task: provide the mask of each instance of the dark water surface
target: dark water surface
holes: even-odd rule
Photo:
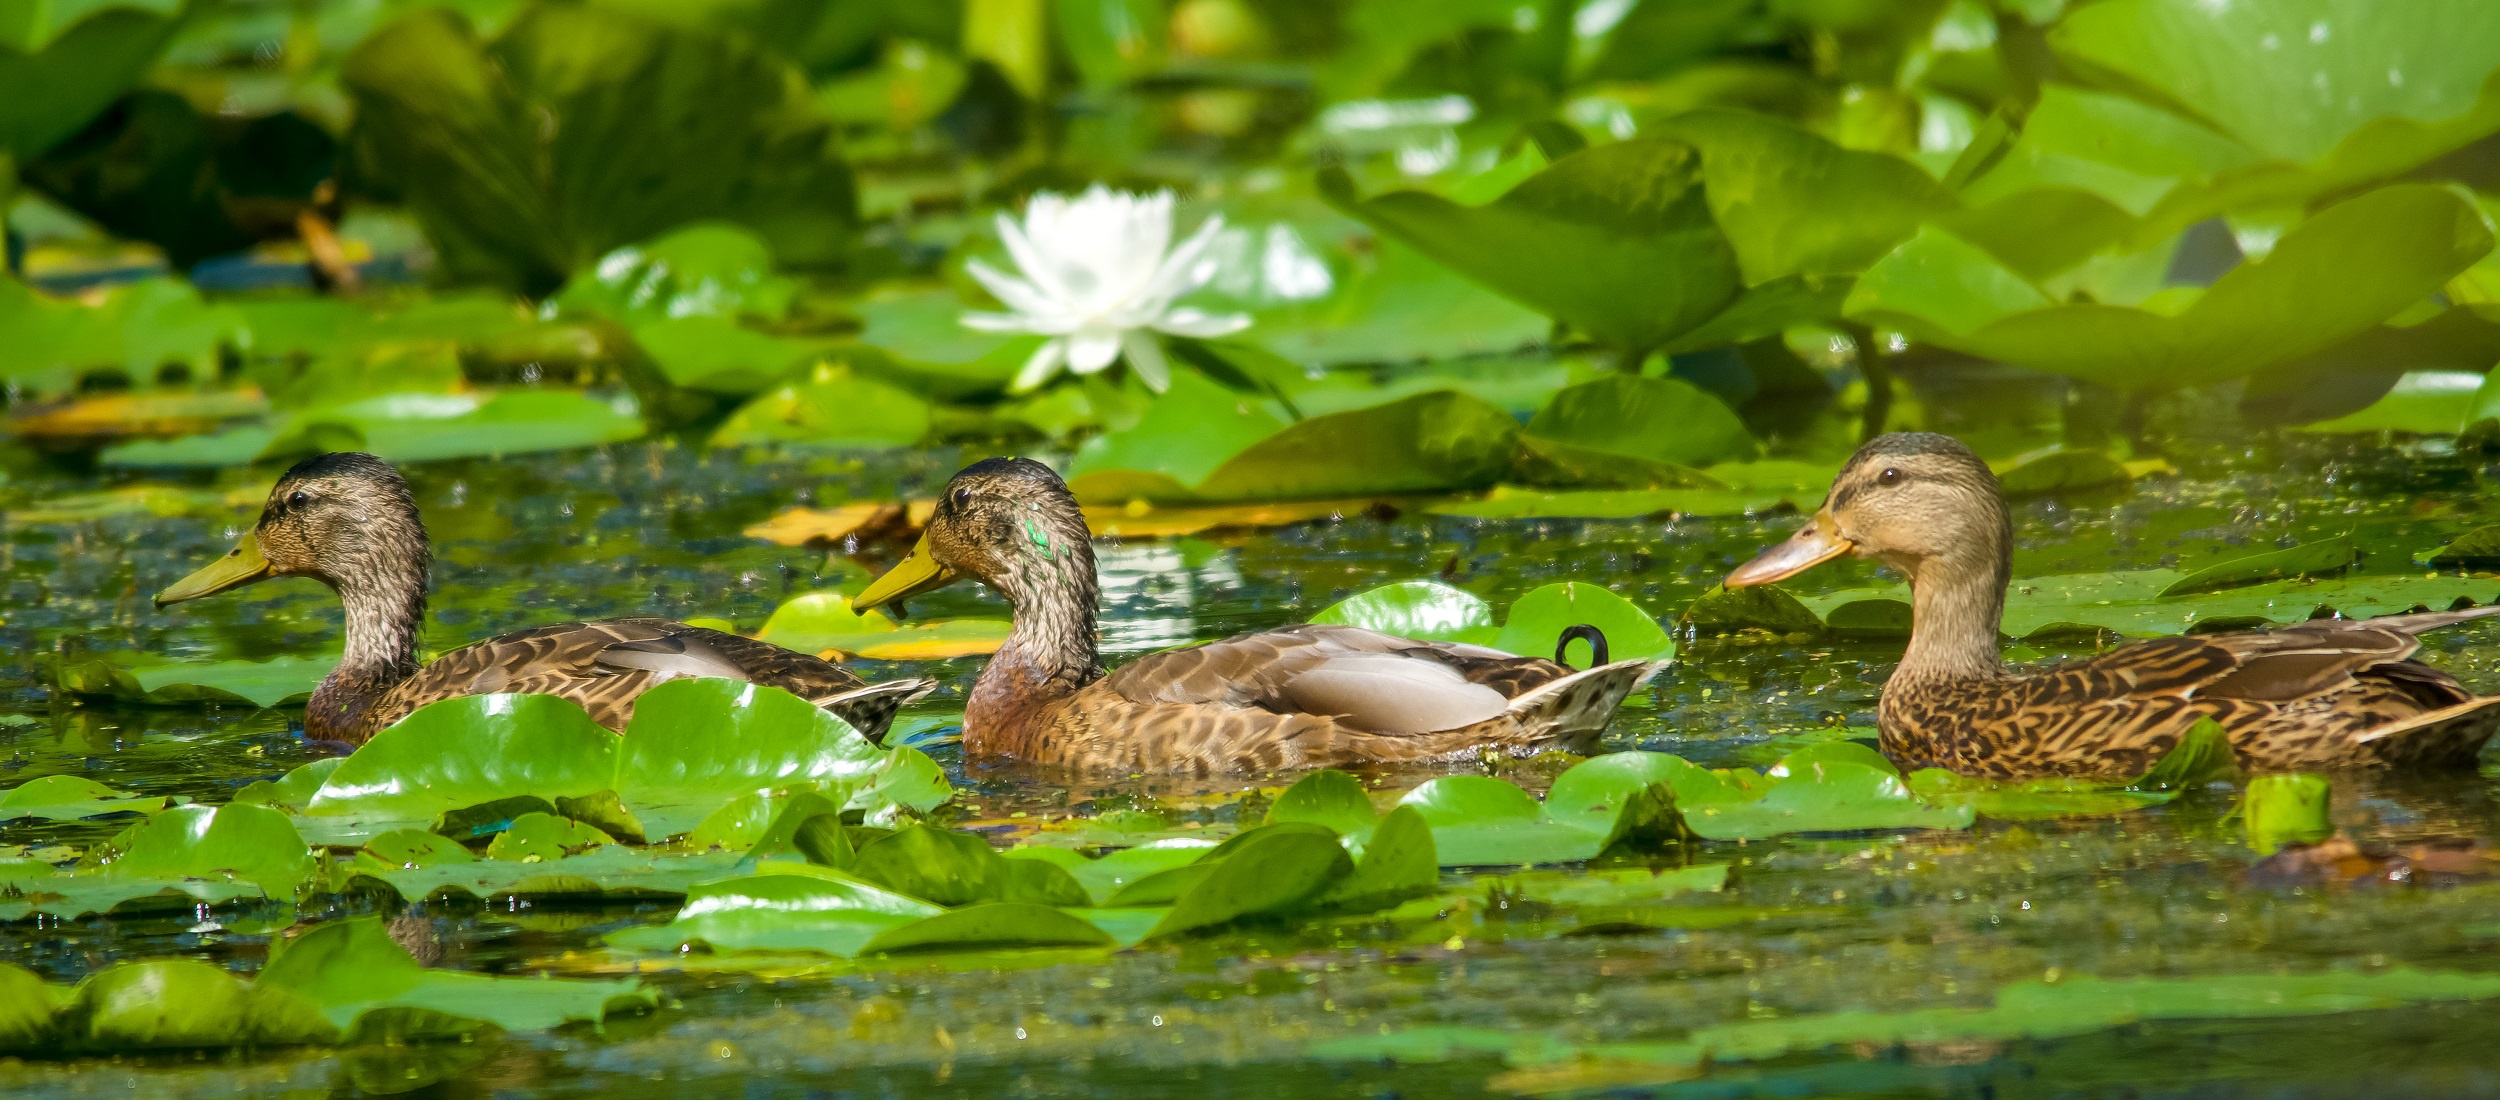
[[[2500,971],[2500,860],[2477,862],[2495,832],[2490,779],[2337,780],[2335,821],[2365,851],[2464,851],[2469,855],[2392,882],[2382,863],[2311,876],[2256,873],[2219,792],[2136,814],[1933,832],[1693,845],[1640,855],[1650,863],[1731,863],[1728,890],[1705,903],[1764,911],[1727,926],[1566,937],[1537,934],[1534,912],[1454,923],[1447,939],[1358,918],[1074,961],[1039,952],[749,972],[653,971],[663,1010],[590,1028],[445,1046],[0,1062],[0,1092],[13,1096],[443,1095],[654,1096],[1428,1096],[1560,1092],[1691,1097],[1904,1096],[2471,1096],[2500,1094],[2500,1005],[2454,1004],[2280,1020],[2145,1023],[2060,1041],[1845,1048],[1670,1077],[1670,1067],[1511,1068],[1489,1055],[1407,1065],[1305,1058],[1311,1043],[1432,1025],[1504,1029],[1582,1042],[1673,1041],[1697,1027],[1810,1013],[1984,1005],[2001,985],[2071,974],[2114,978],[2389,968]],[[855,558],[769,546],[740,532],[786,505],[930,493],[966,456],[952,452],[812,458],[649,445],[541,460],[439,464],[410,471],[437,545],[434,647],[566,617],[722,616],[751,631],[786,595],[860,579],[901,549],[871,545]],[[44,688],[45,654],[136,649],[206,660],[320,653],[338,645],[336,600],[312,581],[281,581],[159,613],[146,597],[226,548],[256,505],[8,526],[0,550],[0,711],[30,718],[0,731],[0,787],[69,772],[137,791],[215,801],[313,758],[290,713],[156,709],[70,702]],[[1299,620],[1342,596],[1384,582],[1439,575],[1500,605],[1549,580],[1598,580],[1667,618],[1798,518],[1478,521],[1411,515],[1102,546],[1110,658]],[[2354,531],[2370,573],[2420,570],[2409,558],[2500,513],[2480,459],[2291,440],[2183,460],[2184,474],[2108,495],[2019,505],[2017,575],[2200,564],[2219,555]],[[1763,638],[1696,641],[1613,725],[1607,747],[1665,750],[1711,766],[1762,765],[1800,744],[1865,726],[1899,644]],[[970,769],[941,745],[968,822],[991,825],[1143,807],[1221,835],[1283,784],[1082,780],[1012,768]],[[491,972],[615,973],[598,935],[670,916],[673,906],[431,903],[413,909],[444,941],[445,964]],[[268,947],[249,910],[12,925],[0,932],[0,958],[65,981],[124,958],[180,952],[253,971]],[[2479,624],[2426,638],[2426,657],[2484,691],[2500,691],[2500,624]],[[115,488],[114,478],[61,474],[18,479],[4,490],[17,508]],[[0,837],[15,845],[93,844],[122,823],[13,824]],[[1001,615],[996,599],[968,584],[914,602],[920,616]],[[946,682],[923,713],[959,708],[979,659],[909,666]],[[1801,592],[1848,587],[1876,576],[1855,562],[1804,579]],[[184,486],[248,498],[266,483],[241,471]],[[395,900],[344,900],[307,918],[401,909]],[[1369,776],[1408,787],[1436,772]]]

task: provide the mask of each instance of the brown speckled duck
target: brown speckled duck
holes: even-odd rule
[[[908,557],[858,597],[859,609],[889,604],[970,575],[999,593],[1012,605],[1012,634],[983,671],[968,701],[962,736],[966,754],[1094,770],[1190,774],[1235,773],[1454,757],[1489,750],[1525,755],[1549,748],[1588,749],[1624,698],[1655,670],[1647,661],[1603,662],[1588,670],[1477,646],[1413,640],[1353,627],[1305,624],[1144,656],[1106,674],[1097,654],[1098,582],[1087,523],[1064,483],[1049,467],[1027,459],[990,459],[971,465],[951,479],[920,542]]]
[[[1974,776],[2137,775],[2147,769],[2201,717],[2220,723],[2245,767],[2258,771],[2467,766],[2500,723],[2500,697],[2476,697],[2447,673],[2408,659],[2419,648],[2416,633],[2500,612],[2500,606],[2354,620],[2318,620],[2270,631],[2163,638],[2036,670],[2009,671],[2000,663],[1999,633],[2011,570],[2011,526],[1998,483],[1984,461],[1950,436],[1897,432],[1870,441],[1849,461],[1809,525],[1728,576],[1730,588],[1776,582],[1849,552],[1901,571],[1913,590],[1914,623],[1905,655],[1881,693],[1881,749],[1905,767],[1939,767]]]
[[[496,693],[552,694],[573,700],[606,728],[623,731],[639,694],[658,683],[685,677],[721,677],[780,687],[835,712],[872,739],[881,738],[898,706],[931,690],[927,679],[870,684],[831,662],[741,636],[655,618],[563,623],[496,636],[419,664],[415,653],[426,606],[430,548],[407,482],[389,464],[371,455],[350,452],[319,455],[291,467],[274,488],[255,527],[230,552],[157,595],[159,607],[278,577],[312,577],[336,590],[346,610],[343,660],[320,684],[307,703],[305,726],[308,737],[359,744],[426,703],[466,695]]]

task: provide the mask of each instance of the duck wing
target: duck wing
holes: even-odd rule
[[[880,738],[898,706],[925,693],[935,685],[920,679],[870,685],[844,668],[816,657],[733,634],[661,619],[637,619],[555,624],[501,635],[444,654],[394,691],[388,705],[396,712],[378,717],[383,725],[426,703],[459,696],[505,692],[561,695],[583,706],[600,725],[621,731],[631,716],[634,700],[647,689],[673,679],[708,676],[779,687],[834,711],[873,740]]]
[[[1502,713],[1513,696],[1572,673],[1568,667],[1480,647],[1420,641],[1355,627],[1307,624],[1283,629],[1250,633],[1198,646],[1150,655],[1123,666],[1106,677],[1106,687],[1128,701],[1141,704],[1183,703],[1329,716],[1357,730],[1407,733],[1459,728]]]

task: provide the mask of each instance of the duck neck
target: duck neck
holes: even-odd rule
[[[1098,578],[1089,533],[1072,500],[1062,508],[1036,507],[1032,514],[1018,521],[1025,537],[1005,552],[1008,567],[986,581],[1010,603],[1013,623],[1008,638],[981,674],[968,701],[965,728],[968,741],[1015,734],[1029,724],[1041,709],[1070,695],[1103,676],[1097,645]]]
[[[1913,590],[1913,627],[1906,653],[1888,685],[1993,679],[2003,674],[1999,644],[2005,597],[2010,575],[2010,532],[2005,532],[1992,545],[1971,547],[1966,553],[1922,559],[1901,565]]]
[[[352,555],[322,579],[338,592],[344,609],[344,651],[340,663],[324,680],[307,704],[306,731],[317,738],[358,741],[371,732],[363,721],[375,702],[418,672],[417,647],[427,605],[428,550],[425,535],[411,508],[405,529],[393,532],[393,537],[374,540],[374,548]]]

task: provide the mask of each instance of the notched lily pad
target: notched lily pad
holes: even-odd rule
[[[33,780],[0,794],[0,822],[28,818],[58,821],[94,817],[118,813],[151,813],[163,808],[169,800],[162,796],[134,796],[78,776],[56,775]]]

